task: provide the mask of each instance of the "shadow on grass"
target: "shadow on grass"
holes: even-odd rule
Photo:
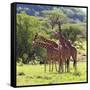
[[[24,72],[20,72],[19,71],[18,76],[24,76],[26,74]]]
[[[37,79],[47,79],[45,80],[53,79],[49,76],[36,76]]]

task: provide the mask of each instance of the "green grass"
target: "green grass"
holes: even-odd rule
[[[86,80],[86,75],[87,77],[86,72],[86,62],[78,62],[78,69],[76,75],[75,73],[71,62],[70,67],[70,73],[64,73],[66,72],[62,73],[59,73],[54,70],[54,72],[49,72],[48,69],[48,65],[47,67],[47,71],[45,74],[44,69],[44,65],[23,65],[21,66],[17,65],[17,86],[30,85],[35,85],[46,84],[50,84],[63,83],[78,82],[85,82]]]

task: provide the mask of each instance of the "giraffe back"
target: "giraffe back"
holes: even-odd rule
[[[46,37],[40,36],[39,37],[39,38],[41,41],[51,45],[56,48],[58,47],[58,44],[55,42],[51,40],[44,38]]]

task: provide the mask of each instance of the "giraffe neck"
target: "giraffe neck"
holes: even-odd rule
[[[52,45],[52,46],[57,48],[58,47],[57,43],[56,43],[53,41],[47,39],[42,36],[40,36],[40,39],[44,42],[49,44]]]
[[[72,46],[68,40],[60,33],[59,34],[59,41],[63,47],[67,46],[67,47],[71,48]]]
[[[49,47],[46,43],[39,42],[35,43],[37,44],[37,46],[48,49],[50,49],[50,45]]]
[[[59,44],[62,44],[60,45],[65,46],[66,44],[66,40],[64,36],[63,36],[61,32],[57,33],[59,34]]]

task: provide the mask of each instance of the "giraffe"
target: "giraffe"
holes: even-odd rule
[[[41,41],[37,39],[37,35],[36,34],[34,40],[33,40],[33,44],[32,45],[33,45],[33,48],[34,46],[38,46],[44,48],[47,50],[47,58],[48,58],[48,62],[49,62],[49,71],[51,71],[51,62],[52,62],[52,65],[55,63],[55,67],[57,72],[57,66],[56,66],[56,63],[57,61],[60,62],[60,54],[58,50],[58,48],[53,48],[53,46],[47,43],[44,42],[42,42]],[[46,61],[45,61],[45,69],[44,69],[46,73]],[[52,71],[53,71],[53,66],[52,66]],[[37,40],[36,39],[37,39]],[[59,60],[58,60],[59,59]]]
[[[58,48],[58,44],[55,42],[45,38],[45,37],[38,35],[38,39],[42,41],[43,42],[45,42],[51,45],[55,48]]]
[[[53,19],[51,19],[51,23],[52,29],[56,26],[54,25],[58,25],[58,28],[59,32],[57,33],[58,32],[54,33],[56,37],[57,35],[59,39],[59,45],[62,45],[63,50],[62,48],[63,52],[62,50],[62,55],[63,59],[65,56],[67,60],[65,60],[66,62],[67,67],[67,71],[69,71],[69,67],[70,65],[69,64],[70,62],[69,61],[71,56],[74,62],[73,65],[76,72],[77,62],[77,52],[76,48],[71,45],[69,41],[65,39],[63,35],[61,33],[61,26],[63,22],[62,21],[59,16],[57,16]],[[64,54],[67,53],[66,55]],[[67,50],[66,51],[66,49],[67,49]]]
[[[63,53],[67,52],[66,56],[67,54],[66,59],[67,57],[67,71],[69,72],[70,71],[69,67],[70,69],[70,58],[71,56],[74,62],[73,65],[76,72],[77,62],[77,52],[76,48],[72,46],[68,40],[60,33],[62,32],[56,32],[58,31],[54,32],[55,33],[53,34],[59,38],[59,44],[60,42],[62,46],[68,50]]]
[[[73,65],[76,72],[77,66],[77,49],[71,45],[70,41],[69,41],[65,39],[65,42],[67,46],[68,46],[70,51],[70,55],[74,61]]]
[[[38,40],[46,43],[50,45],[52,46],[50,47],[57,48],[58,48],[58,44],[55,42],[45,38],[46,37],[44,37],[40,35],[37,34],[39,33],[36,33],[37,39]],[[52,63],[52,71],[53,69],[53,61]]]
[[[68,53],[65,47],[62,47],[62,46],[55,43],[55,42],[45,38],[45,37],[38,35],[38,39],[41,41],[46,43],[50,45],[54,48],[58,48],[60,54],[62,54],[62,57],[60,62],[59,65],[60,66],[59,68],[59,73],[60,71],[60,67],[61,67],[63,73],[63,63],[67,61],[64,60],[66,60],[66,56],[64,55],[66,51],[66,55],[68,55]],[[66,70],[66,63],[65,65],[65,72]],[[64,49],[66,50],[63,50]],[[65,51],[65,52],[64,53],[64,51]],[[53,65],[53,64],[52,63],[52,65]]]

